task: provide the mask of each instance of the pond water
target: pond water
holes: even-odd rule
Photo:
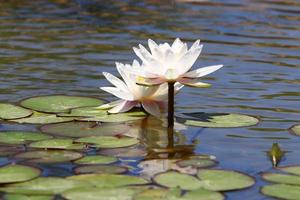
[[[258,125],[244,128],[208,128],[190,127],[180,133],[181,144],[194,145],[194,153],[215,155],[219,163],[218,168],[242,171],[256,178],[256,184],[249,189],[226,193],[227,199],[272,199],[259,193],[260,186],[267,184],[260,177],[259,172],[272,172],[272,164],[266,154],[274,142],[278,143],[283,151],[287,151],[279,166],[300,164],[300,138],[289,133],[288,128],[300,122],[300,111],[299,107],[300,95],[299,89],[300,81],[299,65],[300,61],[300,2],[296,0],[277,1],[273,0],[245,0],[241,1],[229,0],[202,1],[191,3],[180,1],[133,0],[121,1],[48,0],[24,1],[12,0],[0,2],[0,102],[17,103],[21,100],[32,96],[56,94],[78,95],[113,100],[112,96],[100,90],[99,86],[110,85],[101,74],[103,70],[118,75],[114,65],[115,61],[129,63],[135,58],[132,48],[140,43],[146,45],[147,39],[151,38],[159,42],[172,42],[177,36],[190,43],[200,38],[205,47],[194,67],[200,67],[217,64],[225,64],[223,68],[204,79],[214,86],[207,89],[197,89],[185,87],[176,97],[176,114],[189,112],[228,113],[240,113],[259,117],[261,121]],[[44,166],[44,176],[67,176],[72,174],[72,165],[64,164]],[[35,130],[35,125],[21,125],[1,123],[0,130]],[[133,159],[129,164],[135,168],[140,159]],[[3,164],[13,161],[3,157]],[[137,167],[132,173],[140,173]]]

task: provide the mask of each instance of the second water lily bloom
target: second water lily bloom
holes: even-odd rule
[[[162,110],[164,110],[165,105],[168,98],[168,84],[163,84],[159,86],[148,87],[139,85],[136,84],[136,75],[130,73],[127,69],[129,68],[136,69],[140,68],[140,64],[135,60],[132,65],[127,64],[125,65],[121,63],[116,63],[117,69],[124,81],[120,79],[109,73],[105,72],[103,74],[109,82],[113,84],[116,87],[101,87],[100,89],[112,94],[117,97],[121,99],[98,107],[98,108],[103,109],[109,109],[108,112],[111,113],[117,113],[129,111],[131,109],[136,106],[141,106],[149,113],[155,116],[160,116]],[[177,91],[184,86],[180,84],[175,84],[175,91]]]
[[[153,40],[149,39],[148,44],[150,52],[143,46],[139,44],[139,48],[133,47],[136,54],[142,61],[142,68],[138,69],[134,68],[128,69],[139,76],[137,83],[144,85],[158,85],[167,82],[178,82],[188,86],[199,87],[205,87],[210,85],[199,81],[200,78],[213,72],[224,66],[222,65],[217,65],[200,68],[192,71],[189,71],[197,59],[201,52],[203,45],[200,45],[200,40],[198,40],[188,49],[187,44],[182,42],[178,37],[171,46],[167,43],[160,44],[156,44]]]

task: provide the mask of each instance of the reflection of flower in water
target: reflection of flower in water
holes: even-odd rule
[[[191,174],[193,175],[197,173],[197,169],[190,166],[188,167],[179,167],[175,162],[179,160],[177,159],[154,159],[150,160],[143,161],[138,165],[142,170],[140,171],[140,175],[143,177],[147,179],[151,179],[156,174],[170,170],[176,170],[182,173]]]

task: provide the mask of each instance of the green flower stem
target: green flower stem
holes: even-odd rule
[[[174,86],[175,82],[168,82],[168,128],[173,128],[174,126]]]

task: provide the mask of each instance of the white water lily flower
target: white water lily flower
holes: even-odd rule
[[[139,48],[133,47],[134,51],[138,57],[142,60],[142,68],[129,68],[132,72],[139,76],[137,83],[144,85],[158,85],[167,82],[178,82],[188,86],[201,87],[205,87],[210,85],[199,81],[199,77],[200,78],[213,72],[224,66],[222,65],[217,65],[200,68],[193,71],[189,71],[201,52],[203,45],[200,45],[200,40],[197,40],[188,50],[187,44],[182,42],[178,37],[171,46],[167,43],[157,45],[153,40],[149,39],[148,41],[148,45],[150,49],[150,53],[144,46],[140,45],[139,44]]]
[[[155,116],[160,116],[166,102],[168,93],[168,88],[167,84],[163,84],[159,86],[150,87],[138,85],[136,83],[136,75],[132,74],[127,70],[128,68],[137,69],[141,67],[139,63],[135,60],[132,65],[127,64],[125,65],[121,63],[116,63],[117,69],[124,81],[124,82],[110,73],[103,72],[103,74],[107,80],[116,87],[101,87],[100,89],[112,94],[117,97],[121,99],[104,105],[99,106],[98,108],[103,109],[111,109],[107,111],[110,113],[117,113],[129,111],[131,109],[136,106],[141,106],[149,113]],[[175,84],[175,91],[179,91],[184,85],[179,84]]]

